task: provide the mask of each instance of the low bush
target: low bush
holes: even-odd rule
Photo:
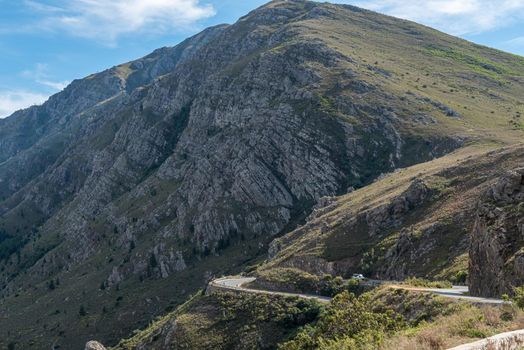
[[[357,280],[345,280],[341,277],[337,277],[327,274],[322,276],[314,275],[298,269],[292,268],[278,268],[264,271],[258,271],[257,280],[251,284],[251,287],[256,288],[279,291],[313,294],[331,297],[336,295],[344,291],[348,291],[355,294],[359,295],[370,288],[363,285]]]
[[[404,284],[406,284],[410,286],[418,287],[431,288],[452,288],[452,283],[448,281],[431,281],[426,279],[420,278],[409,278],[404,281]]]
[[[522,287],[514,287],[513,290],[514,295],[511,298],[511,299],[516,306],[521,309],[524,309],[524,286],[520,286]]]

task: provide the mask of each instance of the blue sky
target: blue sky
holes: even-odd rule
[[[249,11],[263,4],[267,0],[0,0],[0,117],[4,117],[18,109],[42,102],[50,95],[59,91],[72,80],[145,55],[159,47],[175,45],[185,38],[211,25],[222,23],[231,23]],[[348,3],[422,23],[469,40],[524,56],[524,0],[335,0],[340,3]]]

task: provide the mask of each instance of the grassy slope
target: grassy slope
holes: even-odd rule
[[[335,6],[326,6],[326,10],[337,14],[332,20],[310,20],[299,23],[301,30],[308,28],[306,36],[313,40],[320,38],[333,48],[349,57],[361,68],[359,77],[393,96],[393,100],[387,101],[377,92],[366,93],[363,97],[371,96],[374,102],[400,108],[404,117],[412,114],[429,114],[439,120],[436,125],[413,126],[414,131],[432,134],[449,134],[458,133],[472,141],[504,143],[520,142],[522,135],[522,126],[519,115],[524,112],[524,106],[520,98],[524,92],[524,58],[467,42],[414,23],[380,15],[367,11],[341,11]],[[421,103],[414,95],[444,103],[460,114],[463,118],[449,118],[429,103]],[[340,75],[332,74],[333,84],[340,80]]]
[[[468,234],[474,219],[474,210],[478,196],[485,188],[508,169],[518,166],[524,154],[524,148],[520,146],[510,146],[503,149],[492,150],[487,146],[471,146],[430,162],[403,169],[387,176],[371,185],[337,198],[335,203],[327,211],[304,226],[279,239],[282,249],[275,258],[262,265],[261,270],[284,266],[301,268],[313,272],[306,262],[315,261],[318,267],[328,262],[340,263],[340,268],[334,270],[339,274],[350,274],[367,268],[371,274],[384,273],[383,264],[388,264],[387,251],[397,242],[401,231],[409,231],[412,245],[411,250],[415,252],[420,251],[420,255],[398,262],[407,264],[408,275],[446,279],[453,279],[457,274],[467,270],[467,250]],[[415,179],[422,181],[436,193],[421,206],[407,212],[403,217],[400,225],[390,227],[371,237],[366,224],[354,227],[352,219],[357,216],[365,217],[368,212],[390,203],[403,194]]]
[[[432,318],[429,322],[421,322],[415,326],[401,331],[386,340],[383,349],[388,350],[402,349],[409,350],[430,350],[445,349],[472,342],[501,333],[524,328],[524,312],[512,306],[475,305],[466,303],[456,303],[450,308]],[[410,307],[410,303],[402,303],[403,307]]]

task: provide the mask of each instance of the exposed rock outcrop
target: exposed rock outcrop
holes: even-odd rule
[[[508,172],[485,192],[478,204],[477,216],[471,236],[469,278],[470,292],[475,295],[498,297],[504,293],[512,294],[512,287],[524,285],[524,168],[518,168]]]
[[[86,344],[85,349],[86,350],[106,350],[106,348],[100,343],[96,341],[90,341]]]

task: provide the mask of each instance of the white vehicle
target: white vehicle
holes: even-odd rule
[[[362,274],[353,274],[352,277],[352,279],[362,280],[365,279],[364,275]]]

